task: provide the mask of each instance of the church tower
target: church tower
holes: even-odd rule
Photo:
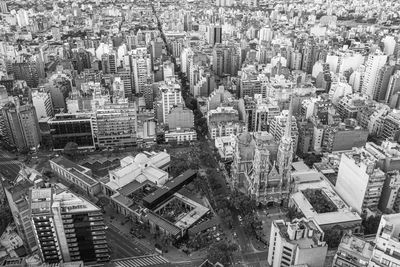
[[[291,96],[289,110],[284,134],[281,139],[278,150],[277,159],[278,170],[282,180],[282,186],[286,186],[290,179],[290,174],[293,157],[293,143],[291,133],[292,121],[293,111],[292,94]]]

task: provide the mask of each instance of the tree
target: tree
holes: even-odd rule
[[[304,217],[302,213],[298,211],[297,210],[295,207],[292,206],[288,208],[287,216],[289,219],[291,221],[296,218],[299,219],[303,217]]]
[[[228,266],[231,262],[231,258],[233,254],[233,252],[237,250],[237,245],[235,244],[229,244],[225,242],[219,242],[211,245],[208,251],[207,255],[207,259],[214,264],[218,262],[225,266]]]
[[[377,215],[379,216],[371,216],[367,218],[363,218],[362,225],[364,230],[364,234],[368,235],[371,234],[376,234],[378,229],[381,218],[381,216]]]
[[[325,232],[324,239],[328,245],[328,246],[330,249],[338,247],[341,241],[342,235],[338,229],[334,228],[323,231]]]
[[[78,148],[78,144],[73,142],[68,142],[64,148],[63,152],[64,154],[72,159],[73,158],[77,155]]]

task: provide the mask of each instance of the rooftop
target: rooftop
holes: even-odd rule
[[[326,246],[325,242],[320,241],[323,234],[322,230],[319,227],[313,220],[310,220],[303,218],[299,220],[294,220],[293,223],[286,222],[282,220],[276,220],[272,222],[279,230],[281,237],[285,239],[288,242],[296,244],[301,248],[309,248],[315,246]]]
[[[322,174],[314,170],[302,172],[296,172],[293,178],[295,182],[295,188],[296,192],[291,197],[297,208],[303,213],[306,218],[312,218],[320,225],[334,224],[352,221],[361,221],[360,216],[349,207],[334,190],[330,183],[325,178]],[[336,207],[336,211],[318,213],[303,193],[307,189],[321,190],[321,193]]]
[[[347,260],[353,262],[358,263],[360,258],[365,261],[368,262],[371,258],[374,246],[369,242],[359,237],[352,235],[348,233],[345,233],[342,238],[338,249],[338,253],[340,251],[344,251],[346,256],[341,255],[341,257],[345,257],[346,259]]]

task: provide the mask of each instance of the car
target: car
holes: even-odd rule
[[[237,233],[235,231],[233,234],[234,237],[237,237]]]
[[[106,230],[110,227],[107,226],[105,226],[105,230]]]
[[[239,222],[242,222],[242,218],[239,214],[238,216]]]

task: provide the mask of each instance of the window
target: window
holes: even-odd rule
[[[382,259],[381,263],[386,266],[389,266],[390,263],[391,262],[386,259]]]

